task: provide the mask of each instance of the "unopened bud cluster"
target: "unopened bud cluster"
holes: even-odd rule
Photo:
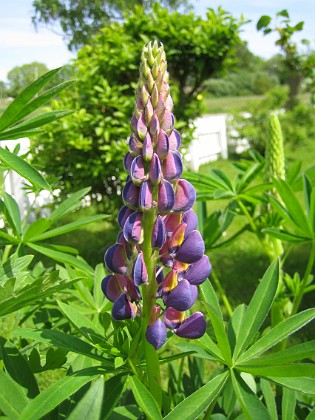
[[[190,309],[197,299],[197,287],[210,275],[211,267],[208,257],[204,255],[205,248],[203,239],[197,229],[197,217],[192,208],[196,198],[194,187],[187,181],[181,178],[183,167],[182,158],[179,152],[181,141],[180,135],[174,128],[173,104],[169,88],[166,58],[163,46],[154,41],[143,48],[141,59],[139,84],[136,94],[136,102],[134,114],[131,120],[132,133],[129,140],[129,150],[124,159],[124,166],[129,175],[123,191],[124,205],[119,212],[118,220],[121,230],[116,244],[110,247],[105,254],[105,265],[111,273],[102,281],[102,289],[106,297],[113,302],[112,315],[115,320],[132,319],[137,316],[149,318],[146,333],[147,340],[157,349],[165,343],[168,327],[179,336],[189,338],[198,338],[204,334],[206,327],[205,319],[201,313],[197,312],[187,317],[185,312]],[[150,305],[144,305],[144,294],[150,297]],[[148,307],[150,311],[149,317],[144,312]],[[146,287],[153,291],[153,296],[148,293]]]

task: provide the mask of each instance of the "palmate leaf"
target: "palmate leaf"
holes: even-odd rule
[[[289,378],[294,377],[315,377],[315,364],[307,363],[291,363],[293,364],[270,365],[255,366],[253,365],[250,366],[246,365],[237,365],[236,368],[241,371],[249,373],[256,376],[268,377],[272,375],[274,376],[281,377]]]
[[[243,411],[249,419],[256,418],[260,420],[271,420],[267,409],[260,400],[253,392],[248,386],[242,378],[237,372],[231,371],[231,375],[233,387],[238,401]]]
[[[278,420],[277,409],[275,400],[275,396],[272,388],[270,382],[264,379],[261,379],[260,382],[261,389],[264,397],[265,403],[269,413],[270,417],[271,420]]]
[[[292,243],[307,243],[312,241],[314,239],[311,237],[305,237],[296,235],[282,229],[274,228],[266,228],[261,231],[269,235],[278,239]]]
[[[57,68],[46,73],[30,85],[23,90],[13,102],[9,105],[0,118],[0,132],[4,131],[7,128],[18,122],[20,118],[19,113],[23,117],[29,114],[27,107],[32,98],[59,72],[61,68]],[[32,112],[37,108],[31,107],[29,112]]]
[[[35,377],[28,363],[17,348],[13,344],[9,343],[1,344],[1,348],[3,361],[6,371],[16,383],[20,385],[23,389],[28,398],[33,398],[39,394],[39,390],[37,382]]]
[[[55,271],[35,279],[28,277],[23,277],[19,279],[13,278],[9,278],[0,285],[0,299],[1,303],[0,308],[0,317],[16,311],[29,305],[33,305],[40,300],[52,295],[54,293],[68,287],[79,279],[70,280],[66,282],[59,278],[59,272]]]
[[[112,377],[105,382],[105,388],[104,397],[102,405],[103,410],[102,411],[102,420],[108,419],[112,419],[112,412],[115,407],[120,399],[122,393],[124,389],[125,383],[128,375],[123,374],[119,374]]]
[[[283,387],[282,406],[281,404],[282,414],[282,418],[288,420],[294,420],[295,416],[296,394],[294,390],[289,389],[285,387]]]
[[[274,382],[283,386],[303,393],[315,395],[315,380],[314,378],[304,377],[281,377],[273,376],[273,375],[268,377],[268,379]]]
[[[102,404],[103,397],[104,393],[104,379],[101,377],[94,382],[86,393],[83,397],[75,407],[67,418],[70,420],[75,420],[79,418],[86,419],[90,418],[94,420],[101,420]]]
[[[14,154],[3,148],[0,148],[0,160],[7,165],[7,167],[13,170],[27,180],[34,186],[40,189],[44,189],[50,191],[51,191],[51,187],[45,180],[40,173],[36,170],[28,163],[19,157]]]
[[[1,388],[0,397],[0,409],[8,418],[13,419],[20,419],[19,415],[23,410],[29,403],[29,401],[24,392],[23,388],[18,384],[8,375],[7,376],[1,368],[0,373],[0,390]]]
[[[7,212],[10,217],[10,219],[12,222],[12,227],[19,238],[22,233],[21,217],[19,207],[17,203],[13,197],[9,194],[5,192],[4,193],[4,202]]]
[[[234,360],[237,360],[240,355],[249,345],[265,319],[268,313],[275,296],[279,279],[279,261],[275,260],[268,268],[256,290],[248,306],[245,319],[240,328],[240,333],[237,338],[233,356]]]
[[[238,358],[237,363],[245,364],[244,362],[253,358],[257,356],[275,345],[280,342],[291,334],[298,330],[311,321],[315,318],[315,309],[308,309],[286,319],[267,332],[262,338],[257,341],[246,351]]]
[[[86,187],[74,193],[60,204],[50,215],[50,219],[53,223],[57,221],[71,213],[77,209],[82,205],[81,200],[82,198],[90,192],[91,188],[92,187]]]
[[[80,370],[75,372],[71,375],[65,377],[56,382],[41,393],[27,405],[20,415],[19,420],[29,420],[40,419],[77,391],[84,385],[90,382],[94,378],[103,374],[104,370],[98,367],[97,367]]]
[[[21,278],[27,276],[29,272],[28,268],[30,264],[34,257],[33,255],[26,255],[22,257],[18,257],[14,254],[0,267],[0,284],[8,280],[8,279],[17,277]]]
[[[215,399],[219,394],[224,386],[229,376],[228,370],[218,375],[177,405],[164,419],[167,420],[176,420],[180,419],[191,420],[195,420]]]
[[[102,362],[102,365],[108,368],[113,368],[113,362],[107,358],[105,356],[101,351],[97,348],[75,336],[61,332],[60,331],[43,329],[44,330],[20,329],[14,330],[11,334],[15,336],[20,336],[24,338],[52,345],[58,347],[63,348],[75,353],[84,355],[88,357]]]
[[[148,390],[136,376],[129,377],[129,379],[131,386],[132,391],[135,398],[140,408],[146,415],[148,419],[157,420],[162,418],[160,411],[156,402],[152,395]]]

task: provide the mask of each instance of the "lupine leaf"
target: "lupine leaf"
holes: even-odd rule
[[[239,336],[237,338],[233,357],[236,361],[239,356],[247,347],[257,333],[268,313],[275,296],[279,279],[279,261],[275,260],[268,268],[256,290],[248,306],[245,319],[242,326]]]
[[[13,227],[19,238],[22,233],[21,217],[19,208],[17,203],[13,197],[9,194],[5,192],[4,193],[4,202],[7,210],[14,225]]]
[[[261,388],[264,398],[271,420],[277,420],[278,418],[274,392],[273,391],[270,382],[264,379],[260,379],[260,384]]]
[[[295,418],[295,413],[296,397],[296,393],[294,390],[283,387],[282,404],[281,406],[282,410],[282,419],[289,420],[294,420]]]
[[[28,106],[26,107],[19,112],[15,117],[15,121],[19,121],[20,120],[34,111],[38,109],[42,106],[44,105],[52,99],[60,92],[66,88],[72,85],[75,81],[65,81],[56,86],[55,86],[41,94],[41,95],[36,97],[26,105]]]
[[[93,378],[102,374],[103,372],[101,368],[95,367],[77,371],[73,374],[65,377],[56,382],[41,393],[27,405],[21,414],[18,420],[29,420],[40,419],[77,391],[84,385],[90,382]]]
[[[103,356],[102,352],[95,347],[77,337],[58,331],[45,329],[41,330],[23,329],[19,329],[12,331],[11,335],[17,335],[27,339],[33,340],[44,343],[53,345],[54,346],[64,348],[75,353],[82,354],[93,359],[97,360],[102,362],[102,365],[109,367],[113,367],[113,364],[110,360]]]
[[[124,406],[119,406],[115,408],[114,409],[111,415],[111,419],[109,420],[122,420],[126,419],[131,420],[138,420],[142,414],[138,407],[135,405],[128,405]]]
[[[33,130],[44,125],[71,114],[73,113],[73,111],[65,110],[59,110],[55,111],[52,111],[41,114],[27,120],[17,125],[6,131],[1,132],[0,136],[0,140],[10,140],[18,134],[22,138],[21,133],[28,131]]]
[[[29,401],[24,392],[22,387],[15,382],[10,376],[6,375],[2,369],[0,371],[0,390],[1,388],[0,397],[0,410],[7,416],[11,419],[20,419],[19,415],[23,411],[24,407],[28,405]]]
[[[52,223],[53,222],[49,219],[45,218],[41,218],[31,223],[33,224],[28,225],[23,236],[24,243],[33,238],[31,237],[33,237],[42,233],[49,229]]]
[[[312,358],[315,353],[315,340],[311,341],[305,342],[278,352],[269,354],[264,354],[260,357],[254,357],[250,359],[246,360],[244,364],[248,366],[255,365],[267,365],[278,364],[289,363],[308,358]]]
[[[224,386],[227,380],[228,376],[228,372],[226,371],[218,375],[192,394],[190,395],[176,406],[164,419],[167,420],[176,420],[181,419],[190,420],[194,420],[213,402]]]
[[[238,358],[238,363],[243,363],[247,360],[259,355],[260,354],[283,340],[285,338],[299,329],[315,318],[315,309],[308,309],[286,319],[267,332],[262,338],[257,341],[244,353]]]
[[[237,399],[243,411],[248,418],[259,418],[259,420],[270,420],[270,417],[266,408],[259,399],[248,386],[238,373],[231,371],[231,374],[233,386]]]
[[[81,200],[91,189],[91,187],[86,187],[74,193],[68,198],[65,200],[51,213],[50,218],[51,219],[53,223],[71,213],[79,207],[81,206]]]
[[[299,201],[290,186],[283,180],[273,180],[278,192],[282,199],[290,215],[294,221],[295,225],[301,229],[305,234],[307,236],[311,235],[311,230],[307,218]]]
[[[102,419],[112,419],[112,411],[115,407],[120,399],[122,393],[124,389],[124,387],[127,377],[126,375],[117,375],[105,381],[105,390],[104,397],[102,405],[103,406],[102,415],[103,413]]]
[[[17,116],[22,112],[24,112],[24,116],[28,114],[27,107],[28,103],[60,70],[60,68],[56,68],[46,73],[30,85],[23,90],[13,102],[9,105],[0,118],[0,131],[2,131],[11,125],[18,121]]]
[[[49,245],[45,244],[35,244],[31,242],[26,242],[29,247],[42,254],[59,262],[81,269],[91,275],[95,274],[93,270],[83,259],[79,259],[74,257],[70,255],[56,250]]]
[[[315,395],[315,380],[314,378],[304,377],[283,377],[269,376],[268,379],[269,379],[276,383],[294,390],[299,391],[303,393]]]
[[[101,420],[102,403],[104,391],[104,379],[105,378],[101,377],[94,382],[89,389],[77,404],[70,414],[67,418],[70,420],[75,420],[79,418],[86,419]]]
[[[291,233],[282,229],[274,228],[266,228],[262,229],[262,231],[267,234],[283,241],[285,241],[293,243],[306,243],[312,241],[312,237],[299,236]]]
[[[6,343],[6,345],[1,345],[3,361],[6,371],[12,378],[17,383],[24,389],[24,391],[28,398],[33,398],[39,394],[39,390],[37,382],[33,373],[25,358],[21,354],[17,348],[10,343]]]
[[[245,318],[246,308],[244,304],[237,306],[232,315],[229,322],[227,331],[229,343],[232,351],[234,350],[236,342],[236,339],[240,333],[240,330]]]
[[[162,419],[159,409],[155,400],[151,394],[138,378],[135,376],[129,377],[129,379],[134,397],[138,404],[140,408],[146,415],[148,419],[156,420],[157,419]]]
[[[72,231],[91,223],[97,222],[105,219],[111,217],[110,215],[92,215],[94,216],[85,217],[78,220],[50,230],[48,231],[32,237],[32,241],[39,241],[50,238],[58,236]]]
[[[0,148],[0,161],[3,161],[8,167],[16,172],[31,183],[33,185],[40,188],[40,189],[51,190],[50,186],[45,180],[40,173],[36,170],[28,163],[19,157],[14,154],[3,148]]]
[[[256,376],[270,377],[272,375],[279,377],[288,377],[286,378],[295,377],[315,377],[315,364],[307,363],[291,363],[293,364],[272,365],[258,366],[250,365],[252,366],[244,365],[239,365],[235,368],[244,372],[250,373]]]

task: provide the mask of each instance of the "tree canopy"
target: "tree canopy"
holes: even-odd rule
[[[34,15],[32,19],[35,26],[42,24],[49,25],[55,28],[59,25],[70,50],[76,50],[89,42],[89,40],[99,32],[101,28],[114,21],[121,21],[125,14],[129,14],[134,11],[137,6],[142,6],[145,12],[149,11],[157,1],[155,0],[92,0],[33,0]],[[176,10],[181,6],[188,9],[188,0],[160,0],[159,4],[172,10]]]
[[[176,128],[180,130],[183,136],[190,121],[200,114],[201,108],[200,93],[207,78],[225,71],[232,65],[234,48],[240,42],[239,35],[240,22],[222,10],[209,10],[205,19],[196,16],[192,13],[185,15],[155,6],[152,14],[145,14],[143,8],[138,8],[121,24],[116,22],[105,28],[87,45],[78,52],[78,58],[74,64],[78,81],[71,96],[68,91],[53,105],[57,108],[76,109],[76,113],[64,119],[60,125],[51,127],[46,137],[41,137],[36,141],[35,159],[49,174],[60,177],[64,193],[90,184],[95,198],[104,199],[105,203],[114,204],[115,198],[120,199],[120,180],[122,172],[122,158],[127,148],[126,140],[130,132],[129,123],[133,112],[134,94],[138,77],[138,64],[143,44],[156,39],[164,44],[168,59],[168,68],[171,78],[170,83],[175,104]]]

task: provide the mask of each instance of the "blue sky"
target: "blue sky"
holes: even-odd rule
[[[32,10],[32,0],[0,0],[0,80],[5,80],[7,72],[16,66],[36,61],[43,62],[51,69],[67,63],[74,55],[69,52],[60,36],[43,27],[36,32],[31,22]],[[303,19],[305,24],[302,36],[315,42],[315,31],[314,27],[315,17],[314,0],[263,0],[255,2],[255,0],[196,0],[190,2],[194,4],[196,13],[204,15],[208,7],[216,8],[220,5],[227,11],[238,17],[242,14],[253,22],[243,26],[242,38],[248,42],[249,47],[255,54],[268,58],[279,51],[274,44],[275,38],[270,35],[264,38],[255,28],[256,23],[261,15],[266,14],[273,16],[279,11],[286,8],[289,12],[294,24]]]

